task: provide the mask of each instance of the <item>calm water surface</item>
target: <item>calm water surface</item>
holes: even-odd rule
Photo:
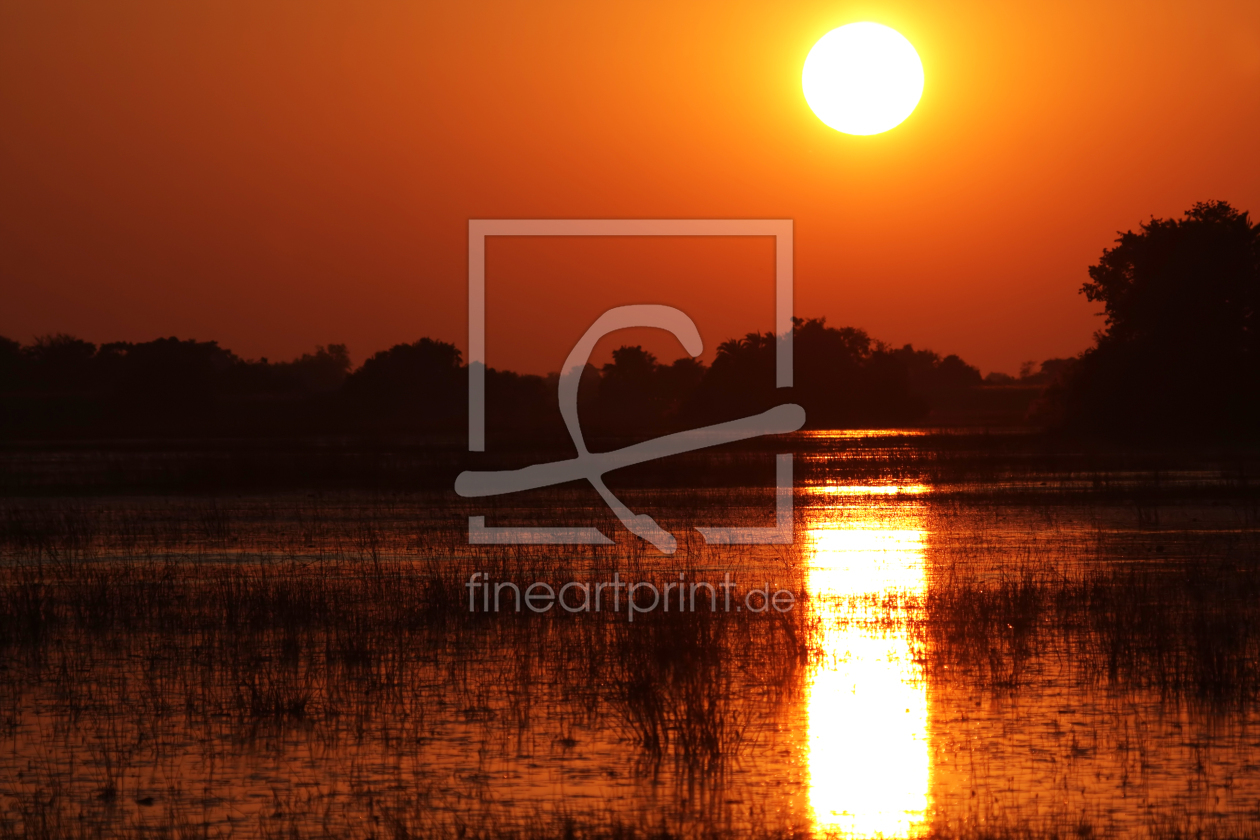
[[[79,661],[79,685],[95,687],[69,705],[52,678],[30,679],[5,694],[9,726],[0,734],[2,791],[14,802],[50,785],[91,820],[152,821],[163,806],[241,836],[298,812],[309,824],[369,826],[400,801],[421,798],[432,825],[458,825],[462,813],[478,813],[495,824],[541,824],[561,813],[692,833],[716,826],[812,831],[820,836],[916,837],[935,827],[1062,826],[1085,820],[1101,832],[1140,836],[1167,826],[1246,826],[1260,815],[1260,734],[1255,707],[1210,710],[1151,691],[1118,688],[1076,668],[1070,654],[1049,641],[1029,654],[1017,686],[934,679],[924,668],[924,638],[903,608],[951,579],[992,580],[1029,571],[1064,574],[1092,565],[1256,557],[1254,512],[1234,504],[1177,501],[1141,506],[1125,500],[1001,501],[1003,483],[946,492],[923,481],[879,481],[849,484],[822,481],[796,491],[796,547],[694,551],[685,561],[649,554],[623,533],[618,548],[645,577],[732,572],[741,580],[777,580],[800,573],[816,651],[784,694],[741,676],[751,664],[731,650],[730,725],[740,729],[740,746],[718,772],[697,777],[668,762],[648,762],[612,712],[559,683],[534,683],[524,724],[508,675],[530,659],[533,642],[427,664],[403,706],[407,722],[307,724],[249,730],[178,712],[191,687],[172,683],[153,689],[156,715],[119,707],[120,685],[150,666],[136,648],[112,661]],[[337,553],[432,562],[439,553],[416,533],[460,521],[423,500],[273,497],[191,502],[137,499],[77,503],[131,522],[198,521],[206,537],[194,550],[191,537],[119,549],[103,536],[99,556],[187,555],[189,562],[298,558],[316,564]],[[730,520],[766,524],[765,499],[731,499],[724,491],[703,491],[698,503]],[[500,521],[536,517],[536,508],[497,509]],[[470,557],[453,526],[447,560]],[[102,800],[103,776],[115,778],[123,794]]]

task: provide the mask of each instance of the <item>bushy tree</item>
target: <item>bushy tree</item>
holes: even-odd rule
[[[317,345],[315,353],[306,353],[291,362],[275,365],[291,377],[297,389],[310,393],[323,393],[335,391],[342,386],[351,369],[351,363],[348,347],[344,344]]]
[[[24,348],[26,365],[31,381],[38,389],[56,391],[85,389],[92,384],[94,369],[94,360],[97,350],[96,345],[70,335],[60,334],[39,336],[33,344]]]
[[[122,398],[161,408],[206,404],[222,391],[230,373],[240,360],[230,351],[220,347],[216,341],[181,340],[174,336],[141,343],[114,343],[101,346],[98,361],[98,380]]]
[[[466,373],[462,365],[462,352],[452,344],[423,337],[412,344],[400,344],[375,354],[345,380],[344,391],[355,412],[368,419],[370,425],[399,425],[407,427],[452,426],[464,409]]]
[[[1106,327],[1096,335],[1096,345],[1082,356],[1063,395],[1066,420],[1077,427],[1113,434],[1142,433],[1183,436],[1253,436],[1260,425],[1260,226],[1228,204],[1220,201],[1195,204],[1181,219],[1153,219],[1136,231],[1124,232],[1089,271],[1090,279],[1081,289],[1089,300],[1103,303]]]
[[[830,327],[821,319],[794,319],[793,349],[794,359],[794,386],[790,389],[775,389],[775,362],[778,339],[773,333],[750,333],[742,339],[728,341],[719,346],[717,357],[690,401],[690,415],[710,421],[744,416],[784,402],[795,402],[805,407],[808,425],[815,428],[902,425],[915,422],[926,416],[927,403],[912,391],[909,372],[903,359],[860,329]]]
[[[980,371],[953,354],[942,358],[935,352],[928,350],[917,350],[907,343],[902,348],[886,351],[905,367],[912,389],[920,395],[934,395],[944,391],[962,390],[981,385],[983,381]]]
[[[24,360],[21,344],[6,337],[0,336],[0,391],[9,391],[18,388],[20,384]]]

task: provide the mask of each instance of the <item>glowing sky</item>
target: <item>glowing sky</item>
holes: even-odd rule
[[[433,3],[305,0],[126,0],[105,4],[45,0],[0,4],[0,333],[20,340],[60,330],[98,341],[172,335],[217,339],[245,356],[291,357],[319,343],[347,341],[355,357],[426,334],[465,346],[466,223],[469,217],[784,217],[796,219],[796,313],[865,328],[879,338],[960,354],[987,370],[1079,351],[1101,323],[1076,289],[1115,231],[1214,197],[1260,212],[1260,5],[1253,1],[1015,4],[1007,2],[774,3]],[[507,242],[489,253],[489,363],[537,372],[555,368],[596,311],[624,302],[662,302],[682,292],[708,343],[770,324],[771,252],[758,244],[676,246],[680,253],[567,252]],[[800,66],[821,34],[856,19],[892,25],[913,43],[926,69],[923,99],[905,124],[873,138],[845,136],[819,122],[801,96]]]

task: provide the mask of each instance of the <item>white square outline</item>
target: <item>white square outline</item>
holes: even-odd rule
[[[776,388],[792,387],[793,381],[792,323],[793,301],[793,219],[577,219],[470,219],[468,230],[468,330],[469,410],[468,447],[470,452],[485,451],[485,239],[489,236],[706,236],[774,237],[775,242],[775,335],[783,339],[776,342]]]
[[[470,219],[468,230],[468,366],[469,452],[485,451],[485,239],[489,236],[704,236],[773,237],[775,241],[775,281],[776,389],[793,386],[793,219]],[[783,544],[792,542],[792,502],[791,453],[776,455],[776,525],[769,528],[698,528],[708,542],[719,544]],[[594,529],[535,529],[487,528],[481,515],[469,518],[471,544],[514,544],[520,542],[577,543],[610,542]]]

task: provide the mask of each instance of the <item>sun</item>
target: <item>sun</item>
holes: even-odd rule
[[[817,41],[806,58],[802,74],[802,87],[806,102],[823,123],[843,133],[854,135],[870,135],[885,132],[900,124],[913,112],[921,97],[924,85],[924,71],[917,52],[907,39],[894,29],[874,22],[856,22],[830,31]]]

